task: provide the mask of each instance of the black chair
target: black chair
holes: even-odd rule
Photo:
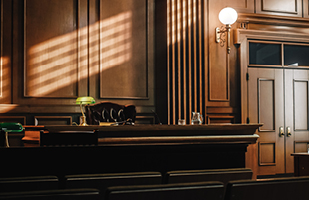
[[[162,175],[158,172],[136,172],[132,173],[119,173],[99,174],[95,174],[73,175],[69,175],[65,176],[66,182],[66,188],[83,188],[88,187],[95,188],[100,190],[101,198],[103,199],[107,188],[111,186],[118,186],[137,185],[141,185],[160,184],[162,181]]]
[[[16,177],[4,178],[0,178],[0,193],[7,192],[30,191],[39,190],[59,189],[59,185],[58,178],[55,176],[36,176],[34,177]]]
[[[291,178],[278,178],[274,179],[254,180],[246,180],[232,181],[228,183],[226,191],[225,200],[275,200],[301,200],[309,198],[309,177],[299,177],[295,178],[293,177]]]
[[[62,190],[50,190],[36,191],[18,192],[4,193],[0,193],[0,199],[24,200],[99,200],[99,191],[95,189],[73,189],[69,190],[65,189],[60,189]]]
[[[41,131],[40,134],[40,146],[73,146],[84,145],[98,145],[98,132],[96,131],[67,131],[47,132]]]
[[[110,102],[99,102],[99,103],[88,105],[85,106],[85,110],[86,120],[89,125],[99,125],[101,121],[102,122],[119,122],[129,124],[134,124],[136,116],[136,109],[134,105],[122,105]]]
[[[229,181],[235,180],[252,179],[252,170],[247,168],[234,168],[230,169],[225,169],[203,170],[191,170],[173,171],[167,172],[164,178],[166,184],[167,183],[181,183],[189,182],[210,181],[218,181],[223,182],[225,186]]]
[[[189,183],[171,184],[167,184],[144,186],[146,185],[140,186],[128,186],[110,187],[107,189],[106,198],[108,200],[169,200],[175,199],[180,200],[222,200],[224,193],[224,187],[222,183],[218,182],[199,182],[195,183]]]

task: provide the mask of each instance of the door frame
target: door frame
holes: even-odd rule
[[[248,52],[249,48],[249,44],[248,40],[252,39],[253,40],[282,41],[291,42],[297,42],[301,41],[304,43],[309,43],[309,38],[308,34],[301,33],[297,33],[273,31],[264,30],[242,29],[234,29],[234,44],[239,45],[239,49],[240,73],[240,107],[241,123],[250,123],[250,119],[248,118],[249,114],[248,103],[248,84],[247,80],[248,72],[249,56]],[[253,145],[249,145],[247,150],[246,159],[246,167],[251,168],[253,172],[253,177],[257,177],[258,165],[258,158],[256,154],[258,150],[258,145],[257,144]]]

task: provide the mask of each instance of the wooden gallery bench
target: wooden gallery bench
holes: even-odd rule
[[[162,184],[162,178],[161,173],[157,172],[135,172],[133,173],[117,173],[95,174],[89,174],[75,175],[71,175],[65,176],[66,181],[65,182],[65,188],[69,189],[78,188],[85,188],[85,187],[98,189],[100,192],[101,200],[103,200],[107,188],[113,186],[122,186],[137,185],[141,185]]]
[[[138,186],[128,186],[110,187],[107,189],[106,198],[108,200],[124,200],[122,199],[131,200],[170,200],[174,199],[181,200],[186,200],[190,199],[195,200],[205,200],[209,199],[214,200],[222,200],[224,192],[224,187],[222,183],[218,182],[198,182],[196,183],[186,183],[170,184],[152,185],[144,186],[146,185]]]
[[[282,178],[259,180],[246,180],[232,181],[228,183],[225,198],[225,200],[249,200],[247,199],[254,200],[301,200],[309,198],[309,177],[294,177],[290,178]]]
[[[164,178],[164,182],[167,183],[177,183],[196,182],[214,181],[218,181],[223,182],[225,186],[229,181],[238,180],[252,179],[252,170],[247,168],[233,168],[229,169],[224,169],[202,170],[188,170],[170,171],[165,174]]]

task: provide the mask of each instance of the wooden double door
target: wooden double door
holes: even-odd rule
[[[259,139],[255,151],[255,155],[257,159],[257,175],[281,174],[294,172],[293,157],[290,155],[295,152],[307,152],[309,140],[308,114],[309,104],[308,106],[309,94],[309,70],[304,69],[270,68],[258,68],[248,67],[248,120],[251,123],[261,123],[265,124],[258,130]]]

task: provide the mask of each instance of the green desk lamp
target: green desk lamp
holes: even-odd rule
[[[84,113],[83,108],[82,106],[84,105],[91,104],[95,103],[95,101],[93,97],[83,96],[85,97],[78,97],[76,100],[76,104],[79,104],[80,105],[81,113],[82,111],[82,116],[80,126],[87,126],[88,124],[86,122],[86,117]]]
[[[22,132],[23,130],[23,128],[21,124],[19,123],[7,122],[4,122],[0,123],[0,130],[5,132],[5,146],[8,147],[9,147],[8,132]]]

